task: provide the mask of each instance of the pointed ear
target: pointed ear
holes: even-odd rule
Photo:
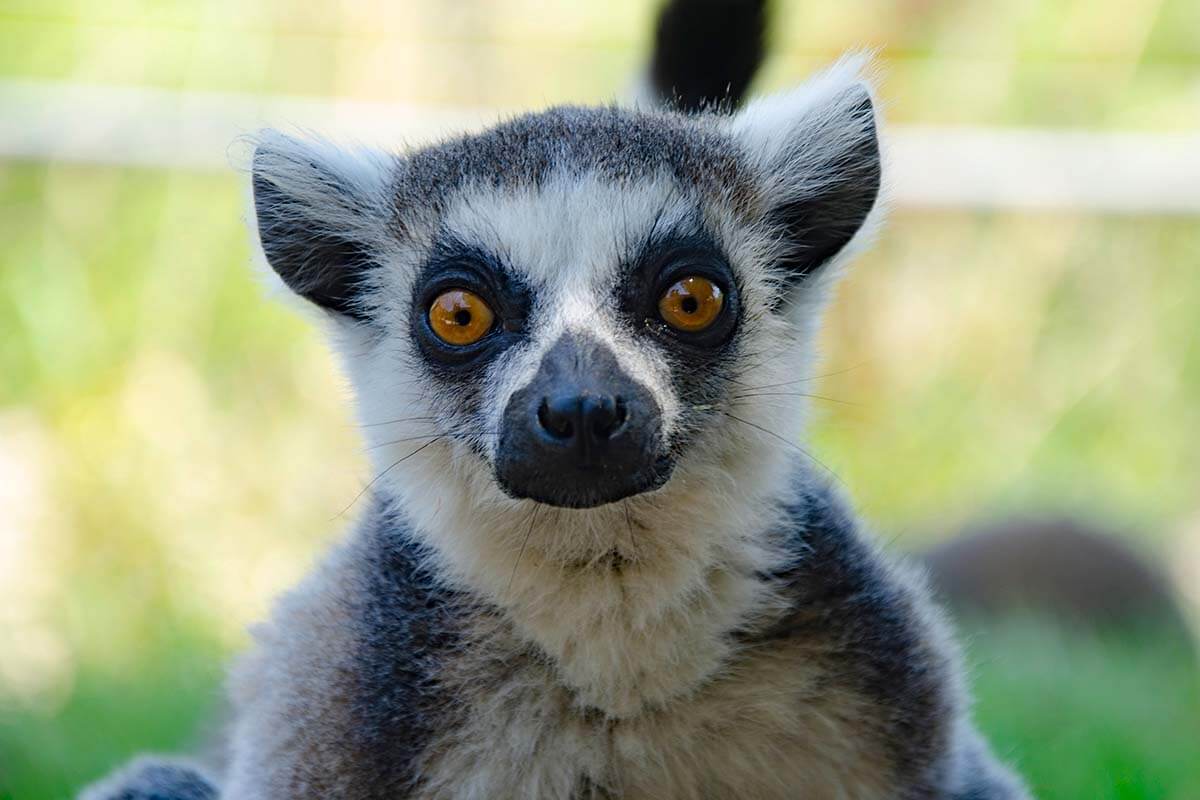
[[[871,90],[861,75],[861,59],[845,60],[797,89],[755,101],[732,119],[731,128],[760,172],[765,223],[778,232],[786,247],[779,264],[792,284],[813,273],[838,255],[860,230],[875,205],[881,185],[881,162]]]
[[[361,321],[368,318],[361,296],[365,280],[375,266],[386,239],[389,216],[388,188],[395,166],[393,158],[377,153],[344,151],[327,142],[299,140],[272,130],[258,134],[252,162],[252,188],[259,237],[267,262],[293,292],[326,309]]]

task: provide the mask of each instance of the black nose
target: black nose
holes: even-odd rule
[[[501,421],[494,468],[498,483],[509,495],[564,507],[581,508],[594,507],[658,487],[669,477],[673,461],[664,447],[661,410],[648,388],[623,370],[611,348],[584,334],[564,334],[546,353],[530,381],[510,396]]]
[[[620,433],[628,419],[628,406],[621,396],[565,393],[550,397],[543,397],[537,411],[538,423],[545,434],[564,445],[578,447],[584,455]]]

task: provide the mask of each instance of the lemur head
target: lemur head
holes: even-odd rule
[[[484,132],[400,155],[347,151],[270,132],[260,136],[253,162],[254,200],[262,248],[271,267],[291,290],[325,311],[357,391],[361,414],[379,471],[407,492],[454,491],[458,500],[498,507],[521,502],[585,510],[641,495],[655,496],[704,474],[787,451],[796,409],[786,385],[801,376],[824,287],[876,204],[881,172],[871,96],[854,63],[844,63],[791,92],[758,100],[735,114],[564,107],[513,119]],[[783,431],[780,442],[760,434]]]

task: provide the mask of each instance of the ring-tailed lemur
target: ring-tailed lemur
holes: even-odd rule
[[[858,798],[990,800],[1026,797],[1019,781],[995,761],[969,721],[955,648],[919,577],[877,550],[817,463],[798,444],[818,314],[840,269],[875,218],[881,170],[871,92],[856,61],[844,61],[796,90],[760,99],[733,113],[760,56],[764,3],[696,0],[672,3],[661,17],[652,82],[667,109],[557,107],[405,155],[353,152],[268,131],[257,140],[252,179],[258,232],[266,259],[290,289],[322,309],[352,382],[376,474],[363,520],[310,577],[283,599],[231,676],[235,720],[219,777],[180,762],[141,761],[85,794],[91,799],[474,798]]]

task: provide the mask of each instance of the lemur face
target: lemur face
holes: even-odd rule
[[[615,109],[562,108],[525,116],[485,132],[400,156],[350,153],[269,133],[261,138],[254,159],[255,203],[263,249],[271,266],[291,289],[329,312],[358,393],[368,439],[382,452],[378,464],[389,470],[428,447],[446,450],[444,467],[481,497],[527,499],[558,507],[592,508],[658,489],[690,465],[727,459],[734,421],[756,424],[732,412],[747,390],[792,376],[811,327],[811,298],[871,211],[879,188],[880,170],[870,99],[853,66],[842,66],[790,94],[757,102],[736,115],[688,115]]]
[[[725,377],[746,336],[741,305],[745,278],[736,271],[717,230],[732,220],[706,225],[704,219],[720,214],[720,208],[706,208],[705,196],[654,165],[634,182],[594,173],[551,175],[542,184],[505,191],[475,187],[452,201],[410,289],[411,302],[404,320],[414,350],[413,368],[430,389],[429,396],[445,429],[460,432],[490,466],[497,484],[507,495],[575,509],[608,503],[662,486],[704,427],[721,419],[717,411],[731,384]]]

